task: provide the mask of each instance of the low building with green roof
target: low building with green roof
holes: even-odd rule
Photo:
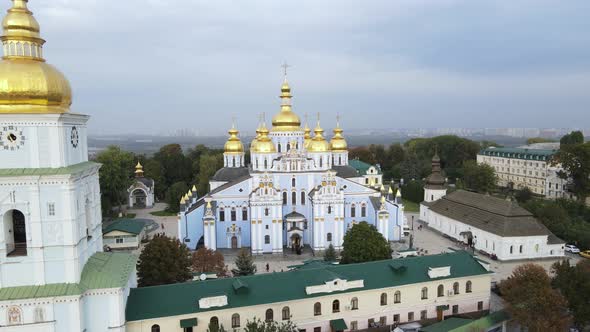
[[[127,304],[126,315],[128,332],[143,331],[151,332],[152,327],[157,325],[161,331],[183,331],[181,326],[193,323],[192,331],[206,331],[210,322],[218,322],[227,330],[245,327],[247,321],[256,318],[281,322],[290,319],[299,329],[312,330],[318,328],[328,332],[335,326],[362,329],[376,325],[435,319],[439,315],[451,315],[453,307],[461,314],[486,311],[489,307],[491,273],[467,252],[458,251],[438,255],[415,257],[345,265],[315,264],[285,272],[264,274],[242,277],[190,282],[177,284],[132,289]]]
[[[111,249],[118,250],[124,249],[126,250],[139,248],[140,244],[146,233],[146,226],[153,221],[146,219],[117,219],[103,228],[103,243]]]
[[[362,161],[358,159],[349,160],[349,166],[356,170],[357,177],[350,178],[360,184],[372,187],[379,188],[383,183],[383,176],[382,171],[380,165],[372,165],[368,163]]]

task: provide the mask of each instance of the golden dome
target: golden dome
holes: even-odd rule
[[[311,142],[312,138],[311,134],[311,130],[308,125],[307,122],[304,129],[304,147],[307,149],[309,146]]]
[[[290,87],[285,76],[285,79],[281,87],[281,94],[280,98],[282,99],[280,112],[272,118],[272,132],[281,131],[300,131],[301,122],[299,117],[293,112],[292,112],[290,99],[292,98],[291,91]]]
[[[250,146],[250,150],[254,150],[256,149],[256,145],[260,136],[260,130],[261,126],[260,123],[256,130],[256,135],[254,139],[252,141]]]
[[[140,163],[139,160],[137,164],[135,167],[135,175],[138,177],[143,177],[144,174],[143,167]]]
[[[237,135],[239,134],[239,132],[232,124],[232,128],[227,132],[230,136],[225,144],[224,148],[224,152],[226,153],[233,154],[231,153],[236,154],[243,153],[244,151],[244,147],[240,139]]]
[[[320,124],[318,120],[318,123],[314,131],[315,136],[312,138],[310,143],[307,149],[308,149],[309,152],[326,152],[330,151],[330,145],[326,140],[323,135],[324,130],[320,127]]]
[[[268,130],[264,124],[262,124],[262,125],[259,129],[260,133],[260,137],[258,138],[256,143],[254,147],[252,147],[252,152],[257,153],[276,153],[276,149],[274,144],[270,138],[268,136],[269,131]]]
[[[334,134],[330,142],[330,147],[332,151],[347,151],[347,143],[342,134],[343,130],[340,126],[339,121],[337,121],[337,125],[335,129],[333,130]]]
[[[42,46],[45,41],[40,38],[39,25],[27,7],[27,0],[13,0],[13,6],[9,10],[3,21],[3,34],[0,39],[3,43],[4,55],[0,64],[0,113],[61,113],[68,112],[72,99],[71,87],[65,76],[54,67],[46,63],[42,56]]]

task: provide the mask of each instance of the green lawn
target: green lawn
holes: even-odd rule
[[[419,212],[419,204],[405,199],[403,199],[404,209],[404,211],[409,212]]]
[[[173,212],[165,211],[167,210],[163,210],[161,211],[157,211],[149,213],[151,214],[151,215],[163,217],[168,216],[177,216],[177,213]]]

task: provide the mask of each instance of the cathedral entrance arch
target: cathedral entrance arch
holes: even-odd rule
[[[238,247],[238,238],[236,236],[232,236],[231,241],[231,248],[233,249],[237,249]]]
[[[132,200],[133,204],[132,207],[139,208],[145,208],[146,206],[147,194],[143,189],[137,188],[139,189],[135,189],[132,193]]]
[[[18,210],[9,210],[4,215],[3,219],[6,249],[9,256],[22,256],[27,255],[27,245],[26,226],[24,214]]]
[[[300,252],[302,244],[302,239],[301,235],[297,233],[293,233],[290,238],[291,248],[298,253]]]

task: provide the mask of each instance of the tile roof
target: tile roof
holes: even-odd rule
[[[494,234],[505,237],[545,235],[551,235],[552,233],[528,211],[518,205],[514,202],[486,195],[461,190],[457,190],[430,204],[430,210],[439,214]]]
[[[36,298],[58,297],[80,295],[87,290],[95,289],[114,288],[120,288],[126,286],[132,271],[135,267],[137,256],[124,253],[109,253],[99,252],[91,256],[84,267],[80,283],[64,283],[11,287],[6,287],[0,288],[0,301],[17,300]]]
[[[141,233],[141,232],[151,220],[145,219],[118,219],[111,223],[107,226],[103,228],[103,235],[113,231],[120,231],[137,235]]]
[[[360,176],[359,172],[354,167],[348,166],[333,166],[332,169],[337,172],[336,176],[343,178],[351,178]]]
[[[263,274],[234,278],[222,278],[214,280],[200,281],[132,289],[127,303],[126,314],[127,321],[131,321],[196,313],[214,310],[273,303],[306,298],[311,298],[326,295],[322,293],[307,294],[305,290],[307,286],[323,284],[337,277],[348,280],[364,280],[364,288],[330,293],[334,294],[397,286],[431,281],[428,275],[428,267],[436,267],[451,266],[451,275],[442,279],[484,275],[490,273],[468,253],[464,251],[443,254],[345,265],[324,265],[278,273]],[[228,305],[218,308],[203,309],[198,306],[198,300],[205,297],[217,296],[224,293],[228,298]],[[246,291],[236,292],[233,286],[236,280],[247,287]],[[392,264],[398,266],[393,269]]]
[[[0,177],[25,176],[35,176],[58,175],[66,175],[79,173],[87,170],[93,168],[98,167],[101,165],[94,162],[88,161],[65,167],[53,168],[0,168]]]
[[[218,170],[214,175],[211,180],[214,181],[231,181],[249,174],[249,171],[248,167],[225,167]]]
[[[517,148],[501,148],[491,147],[480,151],[478,154],[483,155],[517,159],[536,160],[545,161],[550,160],[553,155],[557,152],[557,150],[545,149],[539,149]]]
[[[357,170],[360,175],[366,175],[369,168],[373,166],[373,165],[367,163],[357,159],[352,159],[354,160],[349,160],[349,166],[350,166]],[[376,170],[377,170],[377,174],[381,174],[381,170],[379,167],[375,166]]]

